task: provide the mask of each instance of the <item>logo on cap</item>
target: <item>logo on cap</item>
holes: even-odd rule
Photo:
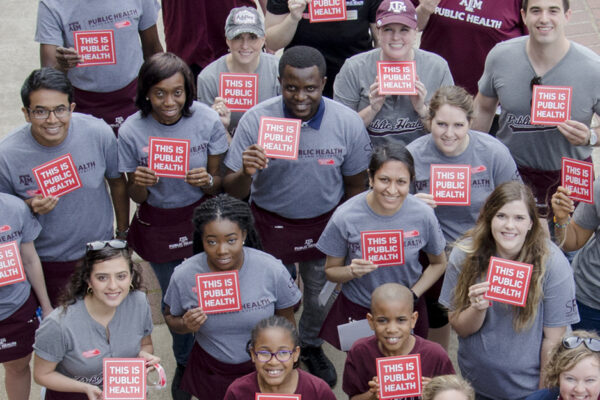
[[[236,14],[233,19],[235,24],[247,25],[250,24],[256,24],[256,17],[252,12],[245,10]]]
[[[388,11],[394,12],[395,13],[399,13],[406,12],[407,8],[404,2],[402,1],[391,1],[390,4]]]

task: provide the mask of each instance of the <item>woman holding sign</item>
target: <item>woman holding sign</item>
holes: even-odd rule
[[[181,385],[182,389],[199,398],[222,400],[227,388],[235,379],[253,371],[253,365],[245,349],[252,329],[259,321],[274,314],[283,316],[294,324],[293,306],[300,300],[301,294],[288,272],[281,262],[270,255],[261,251],[260,240],[254,226],[252,214],[247,204],[227,195],[220,195],[201,204],[194,212],[194,247],[197,254],[184,261],[174,272],[165,297],[164,316],[170,329],[180,334],[195,333],[195,341]]]
[[[547,362],[549,350],[560,340],[568,325],[579,321],[575,300],[575,291],[572,273],[568,262],[560,250],[549,240],[540,222],[531,189],[521,183],[512,181],[498,186],[486,200],[476,224],[451,252],[439,302],[449,308],[449,322],[459,336],[458,360],[462,374],[470,380],[480,399],[522,399],[537,389],[543,378],[543,368]],[[497,301],[491,302],[488,296],[493,296]],[[489,267],[492,256],[493,266]]]
[[[192,254],[192,238],[193,226],[191,221],[194,208],[209,195],[219,193],[221,184],[219,169],[223,154],[227,151],[226,133],[217,114],[206,105],[193,101],[193,75],[182,59],[170,53],[160,53],[150,58],[139,71],[136,103],[140,111],[128,118],[119,131],[119,171],[127,173],[129,197],[140,205],[132,221],[128,237],[129,245],[144,259],[149,261],[157,277],[164,297],[173,269]],[[193,341],[193,337],[173,334],[173,350],[177,363],[176,378],[182,376]],[[179,386],[175,378],[174,391]]]
[[[153,327],[150,309],[145,294],[140,291],[141,277],[132,264],[126,242],[119,240],[88,242],[83,265],[76,270],[60,307],[54,310],[42,323],[35,336],[35,349],[34,377],[37,384],[47,387],[45,400],[102,400],[103,358],[144,358],[148,367],[161,361],[153,353],[151,334]]]
[[[327,255],[325,270],[328,280],[343,284],[341,292],[333,305],[321,330],[320,336],[336,347],[340,348],[337,326],[353,320],[363,320],[370,309],[371,294],[378,286],[390,282],[397,282],[411,289],[416,301],[443,273],[446,266],[445,241],[438,222],[432,209],[408,192],[414,175],[413,159],[407,149],[399,144],[390,144],[374,149],[368,169],[371,190],[362,193],[350,199],[337,208],[326,227],[317,244],[317,248]],[[419,302],[417,308],[421,316],[415,328],[416,334],[427,338],[427,320],[423,302]],[[425,251],[429,264],[424,270],[419,261],[419,251]]]
[[[251,7],[240,7],[232,9],[226,21],[225,30],[226,42],[230,52],[216,60],[204,68],[199,74],[197,84],[198,100],[212,107],[219,115],[227,131],[233,136],[239,120],[245,111],[256,104],[279,94],[278,69],[279,60],[276,56],[263,52],[265,40],[265,32],[264,23],[257,10]]]
[[[380,47],[352,57],[345,62],[335,80],[334,87],[334,99],[358,112],[362,118],[374,144],[378,144],[391,140],[407,144],[426,133],[422,120],[428,115],[426,103],[438,87],[454,84],[448,65],[444,59],[433,53],[413,48],[417,33],[417,15],[414,7],[410,0],[383,0],[377,10],[376,23]],[[383,63],[382,70],[395,71],[381,75],[378,72],[378,63]],[[408,88],[384,90],[386,86]]]

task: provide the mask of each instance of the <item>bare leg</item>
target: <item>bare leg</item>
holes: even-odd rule
[[[19,359],[3,363],[5,370],[5,386],[8,397],[9,400],[28,400],[29,398],[31,383],[31,371],[29,365],[31,358],[31,354]]]

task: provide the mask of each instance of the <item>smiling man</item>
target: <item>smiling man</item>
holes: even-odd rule
[[[589,128],[593,115],[600,113],[600,57],[589,49],[568,40],[565,35],[565,27],[571,16],[568,0],[523,0],[521,13],[530,35],[497,44],[487,56],[484,73],[479,82],[479,92],[475,101],[475,120],[472,127],[476,130],[489,131],[497,105],[502,104],[497,136],[509,149],[517,164],[523,181],[532,188],[540,211],[545,212],[548,200],[560,181],[561,157],[585,160],[590,158],[592,147],[598,145],[597,134]],[[567,86],[572,88],[571,118],[555,126],[532,125],[530,117],[533,85]]]
[[[332,364],[323,354],[318,336],[326,310],[318,304],[318,296],[326,280],[324,272],[324,255],[315,248],[320,235],[336,206],[343,200],[361,192],[366,189],[366,171],[371,151],[369,137],[358,114],[346,107],[321,96],[326,81],[324,57],[315,49],[305,46],[296,46],[283,53],[279,66],[282,95],[265,101],[252,108],[241,119],[224,164],[228,169],[224,182],[225,191],[239,198],[250,197],[257,227],[266,251],[280,259],[292,270],[298,261],[304,285],[304,308],[299,327],[302,345],[302,359],[312,373],[322,378],[332,387],[336,382],[336,374]],[[257,144],[261,117],[293,118],[302,120],[297,160],[268,159],[262,147]]]
[[[117,234],[125,235],[128,227],[129,206],[124,177],[117,170],[117,142],[109,126],[99,119],[74,112],[73,89],[69,80],[63,73],[51,68],[43,68],[32,72],[23,85],[21,91],[23,106],[22,110],[28,123],[9,134],[0,143],[0,191],[20,197],[26,202],[42,226],[42,231],[35,241],[35,246],[41,259],[50,299],[53,305],[57,305],[58,296],[68,282],[77,263],[84,255],[87,242],[113,238],[113,206],[117,221]],[[47,169],[36,176],[32,170],[60,158],[70,159],[71,167],[66,161]],[[73,189],[58,197],[56,190]],[[38,178],[48,193],[43,196]],[[106,187],[105,178],[110,188],[110,196]]]

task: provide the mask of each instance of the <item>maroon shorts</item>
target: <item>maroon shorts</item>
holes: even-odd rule
[[[200,399],[205,399],[218,400],[223,399],[228,387],[235,379],[253,372],[255,368],[251,360],[240,364],[227,364],[215,359],[205,351],[195,342],[189,357],[183,378],[180,385],[180,388]]]
[[[349,300],[341,291],[333,304],[320,330],[319,337],[326,341],[339,350],[341,349],[337,326],[348,323],[350,319],[355,320],[361,320],[366,318],[366,315],[370,310]],[[421,297],[417,305],[416,310],[420,313],[413,333],[426,339],[428,332],[428,323],[426,305],[423,297]]]
[[[59,392],[48,389],[46,389],[45,400],[88,400],[86,393],[63,392]]]
[[[52,306],[57,308],[59,299],[68,286],[72,275],[78,265],[84,261],[80,258],[79,260],[62,262],[50,262],[42,261],[42,267],[44,274],[48,295]]]
[[[263,209],[252,203],[251,207],[255,220],[255,226],[260,236],[265,252],[270,254],[279,259],[285,264],[290,264],[296,262],[315,260],[325,258],[325,255],[316,248],[316,244],[335,209],[314,218],[300,219],[289,219]]]
[[[103,120],[110,125],[116,135],[121,124],[131,115],[138,111],[135,104],[135,100],[137,85],[137,79],[135,79],[123,88],[112,92],[92,92],[74,88],[74,101],[76,104],[76,112],[92,115]]]
[[[35,332],[39,325],[38,319],[36,315],[36,310],[38,306],[38,302],[32,289],[29,296],[22,306],[6,319],[0,321],[0,363],[16,360],[24,357],[30,354],[33,350],[32,346],[35,338]]]
[[[155,263],[164,263],[189,257],[193,255],[193,234],[194,228],[192,220],[194,209],[211,196],[204,196],[197,202],[181,208],[166,209],[154,207],[145,202],[140,205],[131,222],[127,240],[130,248],[136,251],[144,260]]]

